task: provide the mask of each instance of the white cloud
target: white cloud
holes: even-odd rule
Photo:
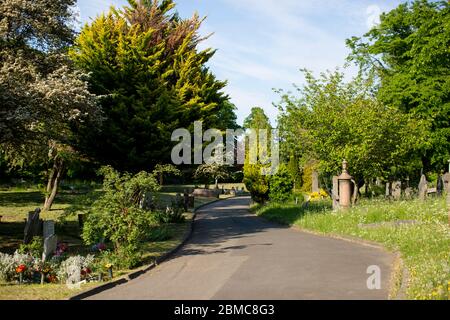
[[[367,22],[366,22],[368,29],[370,29],[376,26],[380,23],[380,16],[382,11],[381,10],[379,6],[375,5],[369,5],[366,10],[367,18]]]
[[[208,0],[192,0],[181,2],[179,7],[185,8],[184,17],[188,17],[197,9],[209,18],[202,25],[201,31],[204,35],[214,33],[211,37],[201,44],[200,48],[212,47],[219,50],[209,63],[212,70],[219,78],[230,81],[226,90],[238,108],[238,121],[241,122],[255,105],[263,107],[273,120],[278,112],[272,105],[272,101],[278,102],[278,97],[272,92],[271,88],[280,88],[289,89],[292,83],[302,84],[303,80],[298,68],[307,68],[317,73],[343,65],[349,52],[345,45],[345,39],[354,35],[361,35],[376,23],[380,13],[389,10],[401,1],[345,0],[219,0],[212,2]],[[82,8],[81,17],[85,23],[89,17],[94,17],[112,5],[119,6],[126,4],[126,0],[79,0],[78,4]],[[356,73],[353,68],[347,71],[347,78]]]

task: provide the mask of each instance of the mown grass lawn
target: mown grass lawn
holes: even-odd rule
[[[0,225],[0,252],[13,253],[23,241],[25,222],[28,213],[38,207],[42,207],[43,193],[36,189],[26,190],[6,190],[0,191],[0,214],[2,218]],[[59,240],[69,243],[69,254],[89,254],[89,248],[84,245],[82,241],[76,213],[85,211],[101,194],[102,190],[92,190],[86,193],[77,193],[70,191],[63,191],[58,194],[53,209],[49,212],[43,212],[40,216],[44,219],[53,219],[57,221],[56,232]],[[0,283],[0,300],[30,299],[34,300],[49,299],[65,299],[81,291],[100,283],[89,283],[84,285],[79,289],[70,289],[64,284],[25,284],[21,285],[10,283]],[[183,239],[190,225],[190,221],[193,216],[193,212],[185,212],[186,221],[182,223],[174,223],[162,225],[168,238],[160,241],[149,241],[144,244],[144,252],[142,258],[141,265],[148,265],[160,256],[178,246]],[[159,205],[170,205],[175,198],[176,192],[164,192],[158,194]],[[195,207],[208,203],[217,199],[195,197]],[[114,270],[115,279],[133,270]],[[68,210],[72,210],[75,214],[69,215],[66,219],[60,220]]]
[[[277,222],[324,234],[331,234],[355,237],[380,243],[390,250],[398,250],[401,254],[403,260],[408,271],[407,294],[408,299],[449,299],[450,275],[450,229],[448,223],[448,215],[444,198],[428,199],[424,202],[417,200],[404,201],[370,200],[364,200],[355,207],[345,212],[332,212],[330,202],[311,203],[309,207],[292,204],[269,204],[265,206],[257,206],[252,209],[259,215]]]
[[[0,300],[62,300],[95,286],[99,283],[89,283],[81,285],[79,288],[70,288],[64,284],[46,284],[42,285],[38,284],[27,284],[23,285],[15,284],[0,284]]]

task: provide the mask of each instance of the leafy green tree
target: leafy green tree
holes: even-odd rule
[[[246,156],[243,170],[244,176],[243,181],[254,202],[263,203],[269,199],[269,177],[261,174],[261,170],[263,165],[259,163],[255,164],[251,164],[249,154],[252,147],[247,143]],[[258,140],[259,129],[266,129],[270,131],[271,128],[270,122],[263,109],[259,107],[253,107],[250,114],[244,121],[244,129],[251,129],[256,130],[256,137]],[[253,150],[259,153],[260,146],[259,145]],[[245,138],[249,141],[249,137]],[[269,132],[268,136],[270,136],[270,132]]]
[[[194,120],[204,120],[204,126],[221,129],[236,127],[234,107],[222,90],[227,83],[217,79],[205,65],[215,52],[211,49],[199,50],[197,48],[202,39],[198,33],[202,20],[196,15],[189,19],[181,19],[174,10],[175,4],[172,0],[129,1],[129,6],[118,9],[113,8],[106,14],[99,16],[90,24],[84,27],[76,41],[76,46],[70,55],[79,67],[92,74],[90,84],[92,93],[103,96],[101,104],[107,118],[101,127],[101,133],[93,132],[88,125],[82,130],[84,139],[79,142],[89,155],[104,163],[110,163],[117,168],[136,171],[141,169],[153,168],[157,163],[170,163],[171,134],[174,129],[183,127],[192,129]]]
[[[243,125],[244,129],[271,129],[270,121],[264,111],[261,107],[253,107],[249,115],[244,121]]]
[[[378,177],[399,178],[404,177],[420,167],[420,158],[417,152],[426,139],[427,127],[425,123],[399,111],[398,109],[384,105],[377,101],[372,92],[373,83],[370,79],[357,78],[347,84],[343,80],[343,74],[338,72],[322,74],[321,78],[314,78],[310,72],[306,71],[306,85],[302,88],[298,88],[299,96],[283,95],[279,107],[282,112],[279,121],[280,132],[284,139],[285,149],[301,151],[297,156],[302,157],[304,163],[313,160],[318,160],[318,167],[324,177],[330,177],[339,173],[341,169],[342,159],[348,159],[351,173],[359,183]]]
[[[168,164],[163,165],[159,164],[157,164],[154,169],[153,172],[154,174],[158,175],[159,179],[159,183],[161,187],[163,185],[164,177],[165,174],[170,174],[178,176],[182,175],[181,174],[180,170],[175,167],[174,165]]]
[[[76,70],[68,59],[67,48],[73,42],[74,32],[72,28],[73,14],[71,8],[75,4],[74,0],[51,1],[5,0],[0,3],[0,145],[10,165],[23,165],[31,162],[48,163],[49,167],[47,172],[48,182],[47,194],[44,209],[50,209],[65,168],[67,164],[67,154],[76,155],[73,145],[75,128],[83,122],[98,123],[101,119],[101,113],[96,104],[96,97],[89,92],[86,80],[86,75]]]
[[[213,178],[215,182],[215,188],[218,189],[218,184],[220,179],[225,179],[229,177],[229,173],[226,165],[222,165],[218,163],[211,163],[209,164],[203,164],[198,166],[194,173],[194,177],[197,178],[202,178],[208,180],[211,178]]]
[[[292,178],[294,184],[293,188],[296,189],[300,189],[303,183],[302,178],[302,170],[300,166],[300,162],[298,157],[296,154],[292,153],[289,158],[289,163],[288,161],[287,168],[289,173]]]
[[[362,37],[354,37],[346,41],[348,45],[352,50],[352,54],[349,59],[357,63],[363,71],[375,74],[379,81],[379,88],[377,96],[382,103],[419,117],[430,122],[431,128],[428,141],[424,142],[422,146],[422,161],[424,169],[443,169],[450,156],[450,75],[449,71],[450,59],[450,4],[445,1],[435,1],[417,0],[402,4],[391,11],[381,15],[380,24],[372,29]]]

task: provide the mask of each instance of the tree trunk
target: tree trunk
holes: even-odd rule
[[[47,186],[47,191],[43,210],[48,212],[51,208],[57,193],[59,185],[63,172],[64,168],[64,164],[63,160],[58,157],[54,160],[54,164],[53,166],[51,174],[50,172],[49,180]]]

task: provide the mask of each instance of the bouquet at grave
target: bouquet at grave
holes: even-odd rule
[[[35,260],[34,268],[34,271],[41,273],[46,274],[50,273],[52,271],[52,267],[51,266],[48,262],[37,259],[39,260]]]
[[[23,264],[19,265],[16,269],[16,273],[21,274],[22,274],[27,270],[27,266]]]
[[[104,265],[106,266],[105,267],[108,273],[109,278],[112,279],[113,277],[113,265],[112,263],[108,263]]]
[[[13,256],[12,258],[15,266],[16,266],[15,270],[17,275],[19,275],[19,280],[21,283],[25,276],[29,277],[31,268],[29,267],[33,265],[34,258],[29,254],[22,254],[17,251],[16,251]]]
[[[319,201],[328,198],[328,195],[326,191],[322,189],[321,189],[317,192],[313,192],[308,194],[309,196],[309,200],[312,201]]]
[[[55,256],[63,256],[66,252],[68,249],[68,245],[65,243],[59,243],[58,242],[57,247],[55,251]]]
[[[52,268],[51,264],[47,262],[40,259],[36,259],[33,266],[34,272],[36,272],[40,274],[40,283],[42,284],[45,282],[46,276],[52,272]]]
[[[81,270],[81,278],[82,280],[91,278],[92,271],[91,268],[87,267],[83,267]]]
[[[7,281],[11,281],[17,277],[18,275],[22,274],[22,278],[26,274],[27,274],[29,270],[28,266],[32,265],[33,259],[29,254],[23,254],[16,251],[13,255],[2,253],[0,253],[0,280]]]
[[[16,269],[16,273],[20,274],[19,275],[19,283],[22,284],[23,280],[23,276],[25,272],[27,269],[26,265],[23,264],[19,265]]]

